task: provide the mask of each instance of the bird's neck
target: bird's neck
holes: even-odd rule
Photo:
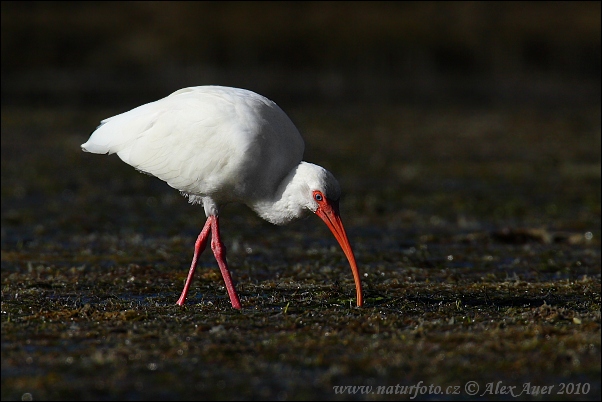
[[[299,165],[292,169],[286,177],[282,180],[277,189],[271,197],[259,199],[248,205],[262,218],[273,224],[282,225],[303,217],[311,211],[305,207],[306,203],[301,202],[310,192],[305,181],[303,180],[304,172],[303,174],[304,165],[310,165],[303,161]]]

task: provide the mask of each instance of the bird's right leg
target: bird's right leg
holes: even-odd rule
[[[180,297],[176,304],[182,306],[185,302],[193,276],[196,268],[198,257],[205,249],[208,238],[211,228],[211,222],[212,220],[210,216],[206,222],[204,227],[200,233],[195,243],[195,249],[194,253],[193,258],[189,272],[184,288]]]
[[[220,237],[219,230],[219,222],[217,216],[213,215],[208,218],[212,220],[211,224],[212,230],[212,241],[211,246],[224,280],[231,302],[233,308],[237,309],[241,309],[241,305],[230,275],[226,260],[226,249]]]

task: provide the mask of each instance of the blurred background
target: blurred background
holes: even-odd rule
[[[600,101],[600,2],[454,2],[267,2],[145,2],[123,3],[84,2],[2,2],[2,104],[56,102],[80,105],[95,105],[157,98],[185,86],[217,84],[247,88],[284,102],[379,103],[448,103],[469,102],[482,105],[522,102],[581,105]]]
[[[420,380],[456,385],[463,381],[588,381],[594,399],[600,395],[601,42],[601,2],[37,2],[1,2],[2,399],[170,399],[207,397],[261,399],[333,399],[332,385],[381,385]],[[340,180],[343,191],[341,213],[362,272],[367,298],[366,309],[348,310],[342,295],[352,294],[353,283],[342,254],[327,229],[311,218],[280,229],[265,223],[243,206],[228,206],[221,221],[234,279],[248,308],[242,316],[231,312],[210,252],[202,256],[203,269],[188,309],[178,310],[173,306],[186,274],[193,243],[204,220],[202,212],[161,181],[136,172],[117,158],[82,153],[80,147],[101,120],[163,97],[185,86],[220,85],[248,88],[275,101],[297,125],[306,141],[306,160],[327,167]]]
[[[600,197],[587,192],[562,207],[553,194],[583,187],[576,180],[600,180],[600,105],[601,89],[600,2],[276,2],[143,2],[121,3],[89,2],[2,2],[2,71],[3,177],[21,177],[9,186],[18,197],[32,192],[37,185],[23,177],[22,161],[7,165],[7,158],[22,155],[11,147],[25,147],[23,138],[30,138],[53,149],[55,173],[61,160],[66,168],[98,162],[98,158],[78,153],[79,146],[100,120],[165,96],[182,87],[213,84],[247,88],[274,100],[288,113],[306,139],[306,160],[329,167],[342,182],[349,208],[357,208],[366,219],[380,218],[389,223],[393,212],[397,224],[417,211],[428,220],[434,215],[457,221],[475,213],[479,218],[521,218],[514,214],[530,208],[540,218],[532,223],[546,224],[560,209],[579,217],[584,205],[595,205]],[[53,179],[59,192],[93,191],[89,176],[67,178],[57,173]],[[25,122],[35,125],[20,133],[14,125]],[[466,200],[467,188],[477,192],[478,201]],[[534,200],[522,197],[523,192],[540,192]],[[33,175],[41,172],[34,163],[28,169]],[[120,163],[115,158],[100,163]]]

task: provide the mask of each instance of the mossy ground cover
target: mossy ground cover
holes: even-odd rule
[[[218,269],[209,250],[203,255],[186,306],[175,306],[188,270],[194,241],[204,221],[202,207],[187,205],[185,199],[159,180],[137,172],[114,157],[85,154],[78,149],[99,120],[120,110],[103,110],[2,108],[2,399],[411,399],[468,399],[472,380],[480,387],[474,399],[600,399],[600,109],[467,108],[351,107],[328,109],[305,107],[288,111],[307,141],[306,159],[331,169],[344,189],[341,212],[363,276],[365,307],[355,307],[353,278],[344,256],[326,227],[314,216],[282,228],[268,225],[243,206],[226,206],[221,221],[231,269],[244,309],[232,310]],[[513,388],[514,394],[503,394],[499,384]],[[526,386],[553,386],[548,393]],[[348,389],[339,386],[373,387]]]

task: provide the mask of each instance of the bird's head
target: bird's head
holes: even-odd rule
[[[355,281],[358,307],[363,304],[362,291],[360,277],[355,258],[339,214],[339,201],[341,193],[339,183],[329,171],[317,165],[305,162],[301,162],[283,181],[274,198],[261,199],[250,205],[258,215],[274,224],[282,225],[304,216],[309,212],[313,212],[322,219],[334,235],[344,252],[350,264]]]
[[[303,162],[299,165],[300,172],[296,173],[301,176],[302,182],[298,191],[304,193],[299,195],[298,199],[305,200],[305,207],[321,218],[331,231],[343,250],[350,264],[356,285],[357,305],[361,306],[363,302],[361,283],[359,273],[353,252],[340,217],[339,208],[339,201],[341,193],[340,185],[334,176],[327,170],[317,165]]]

